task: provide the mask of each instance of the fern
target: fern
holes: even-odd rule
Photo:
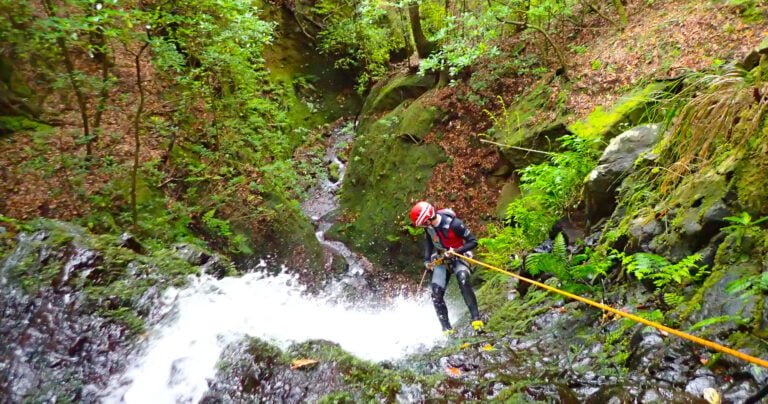
[[[663,296],[664,301],[670,306],[675,307],[679,306],[681,304],[685,301],[685,297],[679,294],[675,293],[665,293]]]
[[[657,288],[663,288],[671,283],[680,284],[684,284],[691,281],[698,281],[707,273],[705,265],[699,265],[698,263],[702,258],[700,254],[694,254],[684,258],[676,264],[672,264],[663,257],[652,253],[639,253],[623,258],[622,264],[626,265],[627,273],[633,275],[639,280],[646,278],[651,279]]]
[[[748,320],[740,316],[724,315],[725,316],[720,316],[708,318],[698,322],[691,326],[688,330],[690,332],[712,325],[730,321],[736,322],[736,323],[741,325],[748,324]]]
[[[553,248],[551,253],[536,253],[529,255],[526,259],[526,268],[529,273],[534,276],[544,272],[552,274],[561,280],[566,281],[570,279],[568,272],[568,255],[564,238],[562,234],[558,234],[553,241]]]
[[[622,263],[628,266],[626,268],[627,273],[635,276],[639,281],[657,272],[666,266],[670,265],[668,261],[663,257],[649,253],[638,253],[624,258]]]

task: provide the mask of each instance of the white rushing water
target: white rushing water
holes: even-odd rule
[[[333,296],[307,297],[296,279],[288,275],[267,276],[261,273],[251,273],[241,277],[216,280],[208,277],[198,278],[186,289],[168,291],[165,298],[169,313],[156,330],[150,333],[139,357],[130,359],[133,363],[102,400],[106,403],[155,403],[198,402],[207,389],[207,380],[214,377],[218,358],[226,345],[247,335],[270,341],[283,349],[292,343],[315,339],[334,341],[347,351],[360,358],[376,361],[397,359],[435,345],[443,339],[430,298],[426,295],[411,299],[397,298],[384,307],[374,310],[335,304]]]

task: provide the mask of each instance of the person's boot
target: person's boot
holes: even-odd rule
[[[454,337],[456,332],[454,329],[450,328],[446,329],[444,329],[443,332],[444,336],[449,337]]]
[[[484,322],[481,320],[474,320],[470,323],[473,329],[476,333],[483,333],[484,331]]]

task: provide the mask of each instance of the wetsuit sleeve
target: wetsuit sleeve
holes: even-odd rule
[[[463,246],[456,249],[455,250],[456,253],[463,254],[477,247],[478,243],[476,238],[460,219],[456,218],[451,222],[450,227],[453,232],[464,240]]]
[[[424,261],[426,262],[430,262],[434,250],[434,246],[428,232],[425,229],[424,234],[425,234],[424,249]]]

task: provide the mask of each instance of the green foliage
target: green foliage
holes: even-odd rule
[[[727,322],[735,322],[738,324],[745,325],[749,323],[749,319],[739,316],[735,316],[725,315],[723,316],[711,317],[700,321],[692,325],[687,331],[692,332],[716,324]]]
[[[545,240],[554,223],[562,216],[568,206],[573,206],[579,198],[583,179],[594,167],[598,154],[595,142],[586,140],[576,136],[565,136],[560,139],[564,151],[550,154],[549,161],[521,169],[521,186],[522,196],[510,203],[507,209],[507,218],[515,225],[501,229],[490,227],[492,239],[480,239],[481,244],[488,248],[490,255],[508,256],[532,248]]]
[[[760,237],[761,229],[758,225],[768,220],[768,216],[753,221],[751,215],[745,211],[740,214],[741,215],[725,217],[724,220],[732,224],[723,228],[722,231],[732,235],[735,239],[734,243],[737,248],[740,247],[746,237]]]
[[[748,22],[758,22],[764,19],[765,3],[758,0],[727,0],[727,4],[736,8],[739,10],[743,18]]]
[[[662,289],[669,285],[684,285],[692,281],[696,281],[700,279],[707,273],[706,266],[699,263],[702,258],[700,254],[694,254],[684,258],[675,264],[671,264],[666,258],[652,253],[637,253],[632,255],[624,257],[622,263],[625,267],[627,273],[633,275],[639,280],[646,278],[651,279],[657,288]]]
[[[527,272],[534,276],[542,272],[548,272],[562,280],[567,280],[569,277],[567,273],[568,261],[568,254],[566,250],[566,244],[562,233],[558,233],[553,242],[553,248],[551,253],[534,253],[527,256],[525,261]]]
[[[428,71],[436,71],[447,70],[450,75],[454,76],[475,63],[482,57],[491,58],[500,54],[499,48],[489,43],[499,35],[490,20],[491,16],[483,13],[464,13],[463,15],[447,17],[442,28],[436,32],[431,39],[442,44],[441,48],[419,64],[420,73],[424,74]]]
[[[733,294],[741,293],[740,297],[765,293],[768,292],[768,272],[764,272],[759,274],[740,278],[730,283],[726,289],[727,292]]]
[[[393,23],[388,16],[388,11],[392,11],[391,5],[375,0],[352,1],[348,0],[320,0],[314,6],[314,12],[327,22],[318,36],[318,47],[322,52],[336,56],[336,68],[358,70],[358,90],[361,94],[372,81],[384,75],[387,71],[390,54],[404,47],[403,35],[396,32]]]
[[[563,289],[575,292],[585,292],[590,284],[599,277],[605,276],[607,272],[613,265],[616,255],[604,255],[587,248],[582,253],[570,256],[567,251],[564,237],[560,232],[553,241],[553,248],[551,253],[534,253],[527,256],[525,260],[526,269],[532,276],[544,272],[548,273],[561,280]]]

